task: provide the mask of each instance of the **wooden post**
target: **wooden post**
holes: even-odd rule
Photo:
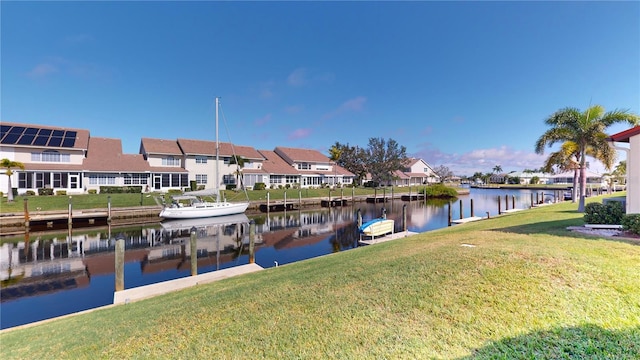
[[[509,202],[508,195],[505,195],[505,211],[508,210],[509,210]]]
[[[107,219],[108,223],[111,223],[111,218],[112,220],[111,213],[111,197],[109,194],[107,198],[108,200],[108,215]]]
[[[357,212],[357,220],[358,228],[360,228],[361,227],[363,222],[362,219],[361,209],[358,209]]]
[[[378,187],[374,188],[374,203],[377,203],[377,188]]]
[[[474,210],[473,199],[470,199],[470,216],[473,217],[474,217]]]
[[[286,189],[283,194],[284,198],[284,209],[286,212],[287,206],[287,198]]]
[[[68,225],[71,226],[72,224],[72,196],[69,196],[68,207]]]
[[[120,291],[124,290],[124,263],[125,241],[122,237],[116,240],[115,257],[115,291]]]
[[[198,274],[197,267],[197,249],[196,234],[197,228],[196,230],[195,226],[190,229],[190,250],[191,272],[191,276],[195,276]]]
[[[355,203],[355,186],[352,186],[352,204]]]
[[[451,226],[452,222],[452,210],[451,201],[450,201],[447,203],[448,207],[448,226]]]
[[[515,195],[512,195],[512,209],[515,209]]]
[[[407,206],[405,203],[403,206],[403,231],[406,232],[407,230]]]
[[[267,214],[269,213],[270,209],[270,194],[267,190],[266,196],[267,206]]]
[[[30,218],[28,208],[28,198],[25,197],[24,200],[24,222],[25,230],[28,234],[30,223]]]
[[[302,206],[302,199],[301,190],[299,190],[299,207],[301,210]]]
[[[250,221],[249,238],[249,263],[254,263],[255,261],[255,254],[254,250],[255,246],[255,222],[253,219]]]
[[[501,197],[502,196],[498,195],[498,215],[500,215],[502,213],[501,208]]]
[[[463,203],[461,198],[459,201],[459,207],[460,213],[459,218],[462,219],[463,219]]]
[[[539,198],[539,194],[537,191],[536,193],[536,204],[540,204]]]
[[[383,190],[383,202],[386,202],[386,187],[384,187]]]
[[[530,194],[531,202],[531,207],[534,207],[534,202],[533,193]]]

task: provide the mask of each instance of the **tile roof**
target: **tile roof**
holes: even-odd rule
[[[202,155],[215,156],[215,141],[196,140],[186,139],[182,139],[178,138],[177,143],[184,154],[191,155]],[[262,160],[263,158],[256,149],[252,147],[232,144],[227,142],[219,142],[219,156],[233,156],[234,153],[243,158],[251,160]]]
[[[175,140],[171,140],[148,138],[142,138],[140,152],[150,154],[180,155],[182,155],[180,148]]]
[[[25,170],[32,171],[83,171],[83,166],[79,164],[52,163],[24,163]]]
[[[618,142],[629,142],[631,137],[635,136],[640,134],[640,126],[636,126],[634,127],[626,130],[612,135],[608,138],[608,140]]]
[[[83,162],[83,169],[88,172],[93,171],[108,171],[121,172],[125,171],[140,172],[150,171],[149,163],[145,160],[142,154],[123,154],[121,140],[109,138],[92,137],[90,140],[87,155]]]
[[[274,151],[288,162],[291,163],[298,163],[302,162],[311,163],[331,163],[331,160],[326,156],[316,150],[308,149],[293,148],[283,147],[276,147]]]
[[[267,173],[271,174],[294,175],[298,175],[301,173],[296,169],[294,168],[278,155],[275,151],[263,150],[259,150],[259,152],[265,159],[262,165],[262,170]]]

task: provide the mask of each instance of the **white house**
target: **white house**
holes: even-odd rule
[[[632,128],[610,136],[609,139],[613,144],[616,149],[625,149],[627,154],[627,187],[626,212],[629,214],[636,214],[640,213],[640,126],[636,126]],[[621,147],[622,143],[629,143],[628,147]]]

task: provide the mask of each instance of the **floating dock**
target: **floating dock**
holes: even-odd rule
[[[359,244],[366,245],[372,245],[389,241],[407,237],[410,236],[418,234],[417,232],[405,231],[401,231],[403,232],[398,232],[391,234],[390,234],[373,239],[359,240]]]
[[[321,202],[321,207],[329,207],[346,206],[347,204],[347,200],[345,199],[322,199]]]
[[[407,194],[405,195],[401,195],[401,200],[406,201],[412,201],[423,200],[425,199],[425,195],[423,194]]]
[[[297,210],[296,204],[292,202],[272,202],[274,203],[264,204],[260,204],[259,207],[260,211],[265,212],[273,212],[284,211]]]

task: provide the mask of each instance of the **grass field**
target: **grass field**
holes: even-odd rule
[[[105,309],[0,334],[3,359],[79,358],[90,359],[101,358],[308,359],[329,358],[354,359],[640,359],[640,246],[628,242],[592,237],[568,232],[565,226],[582,224],[582,215],[575,211],[576,205],[567,202],[416,235],[411,237],[269,269],[122,306]]]
[[[70,199],[74,209],[84,209],[107,208],[110,196],[112,207],[128,207],[144,205],[145,206],[156,205],[154,197],[164,196],[159,193],[146,193],[141,195],[137,194],[84,194],[71,196],[64,195],[42,196],[16,196],[13,203],[8,203],[6,197],[0,198],[0,213],[22,213],[24,209],[24,199],[27,198],[29,211],[35,211],[39,209],[43,211],[52,210],[64,210],[68,208]],[[323,189],[305,189],[299,190],[293,189],[250,190],[246,193],[250,201],[266,201],[267,193],[272,201],[282,200],[286,195],[289,200],[294,201],[300,197],[304,199],[313,198],[323,198],[343,196],[347,198],[353,195],[357,196],[378,194],[390,196],[392,191],[390,187],[376,190],[369,188],[358,188],[346,188],[331,190],[327,188]],[[230,201],[247,201],[244,192],[222,191],[222,196]],[[394,193],[406,193],[410,191],[414,194],[418,191],[423,191],[425,187],[394,187]]]

